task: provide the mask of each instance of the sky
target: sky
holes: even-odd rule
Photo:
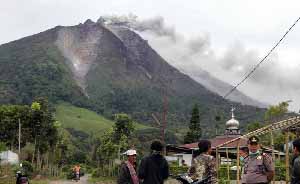
[[[116,15],[120,16],[132,14],[137,16],[139,20],[160,20],[162,27],[168,29],[176,36],[175,40],[166,35],[158,35],[152,32],[144,32],[143,37],[149,41],[150,45],[172,64],[188,73],[197,74],[198,70],[206,70],[215,77],[232,85],[237,84],[245,75],[274,45],[300,15],[299,11],[300,1],[294,0],[216,0],[191,0],[187,1],[177,0],[98,0],[1,0],[0,9],[0,20],[1,24],[0,35],[0,45],[20,38],[41,32],[59,25],[65,26],[78,24],[88,19],[95,21],[102,15]],[[300,21],[282,43],[269,58],[244,84],[239,87],[240,91],[253,98],[269,104],[276,104],[282,101],[292,100],[290,109],[298,112],[300,108],[300,51]]]

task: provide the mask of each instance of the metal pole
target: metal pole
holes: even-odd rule
[[[230,176],[229,163],[229,157],[228,148],[226,148],[226,155],[227,159],[226,157],[227,161],[227,179],[229,183],[230,181]]]
[[[219,155],[218,151],[218,147],[216,147],[216,165],[217,175],[217,179],[219,179],[219,158],[218,153]]]
[[[167,106],[168,104],[166,103],[168,103],[166,94],[166,90],[165,88],[163,99],[163,117],[162,132],[162,141],[164,145],[163,154],[164,155],[166,155],[166,146],[165,135],[165,131],[167,124],[167,110],[168,112]]]
[[[240,158],[239,160],[240,154],[239,155],[240,145],[240,139],[238,139],[237,148],[237,184],[241,183],[240,182]]]
[[[286,151],[285,155],[286,153],[285,157],[285,161],[286,175],[286,184],[290,183],[289,182],[289,134],[288,129],[285,133],[285,142],[286,150],[284,151]]]
[[[271,142],[272,154],[272,158],[275,165],[275,159],[276,161],[275,157],[274,148],[274,140],[273,133],[271,130],[270,134],[271,138]],[[273,183],[275,183],[275,177],[273,177]],[[274,171],[274,176],[276,176],[275,169]]]

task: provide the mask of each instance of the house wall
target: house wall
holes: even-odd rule
[[[1,152],[0,155],[0,164],[18,164],[19,160],[19,158],[17,154],[11,151],[3,151],[5,152]]]
[[[185,160],[185,163],[188,164],[186,165],[190,167],[191,165],[192,158],[192,154],[175,154],[178,155],[179,161],[178,159],[179,163],[179,166],[182,166],[182,160]]]

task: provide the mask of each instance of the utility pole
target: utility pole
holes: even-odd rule
[[[161,124],[157,117],[153,114],[152,115],[153,118],[158,125],[161,130],[161,142],[165,145],[163,149],[163,154],[166,155],[166,151],[165,138],[165,131],[167,124],[167,115],[168,107],[167,95],[168,89],[167,84],[164,84],[159,78],[158,81],[162,86],[162,89],[163,105],[162,119],[162,123]]]
[[[167,99],[166,94],[165,92],[163,99],[164,97],[163,102],[163,114],[162,121],[163,119],[162,126],[162,140],[164,144],[165,142],[165,132],[167,121]]]
[[[168,106],[167,95],[167,90],[166,86],[164,91],[163,98],[163,115],[162,120],[163,118],[162,127],[162,141],[164,145],[163,154],[164,155],[166,155],[166,148],[165,133],[166,128],[167,124],[167,113],[168,109],[167,104]]]
[[[21,125],[20,118],[18,119],[19,129],[18,143],[18,146],[19,158],[20,160],[21,154]]]
[[[161,130],[161,142],[165,145],[163,149],[163,154],[166,155],[166,151],[165,138],[165,132],[167,124],[167,109],[168,111],[167,107],[168,103],[166,93],[164,93],[163,98],[163,107],[162,120],[162,124],[159,120],[152,112],[152,118],[154,119],[158,126]]]

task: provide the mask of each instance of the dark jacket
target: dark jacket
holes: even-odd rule
[[[158,154],[151,154],[151,155],[144,158],[141,161],[138,172],[138,177],[143,181],[142,184],[163,184],[164,180],[165,180],[168,178],[169,174],[169,168],[168,163],[164,157],[162,155]]]
[[[124,163],[121,164],[120,171],[118,179],[117,184],[133,184],[131,177],[130,172],[126,164],[127,163],[122,162]]]
[[[294,158],[292,162],[291,178],[291,184],[300,184],[300,156],[298,156]]]

